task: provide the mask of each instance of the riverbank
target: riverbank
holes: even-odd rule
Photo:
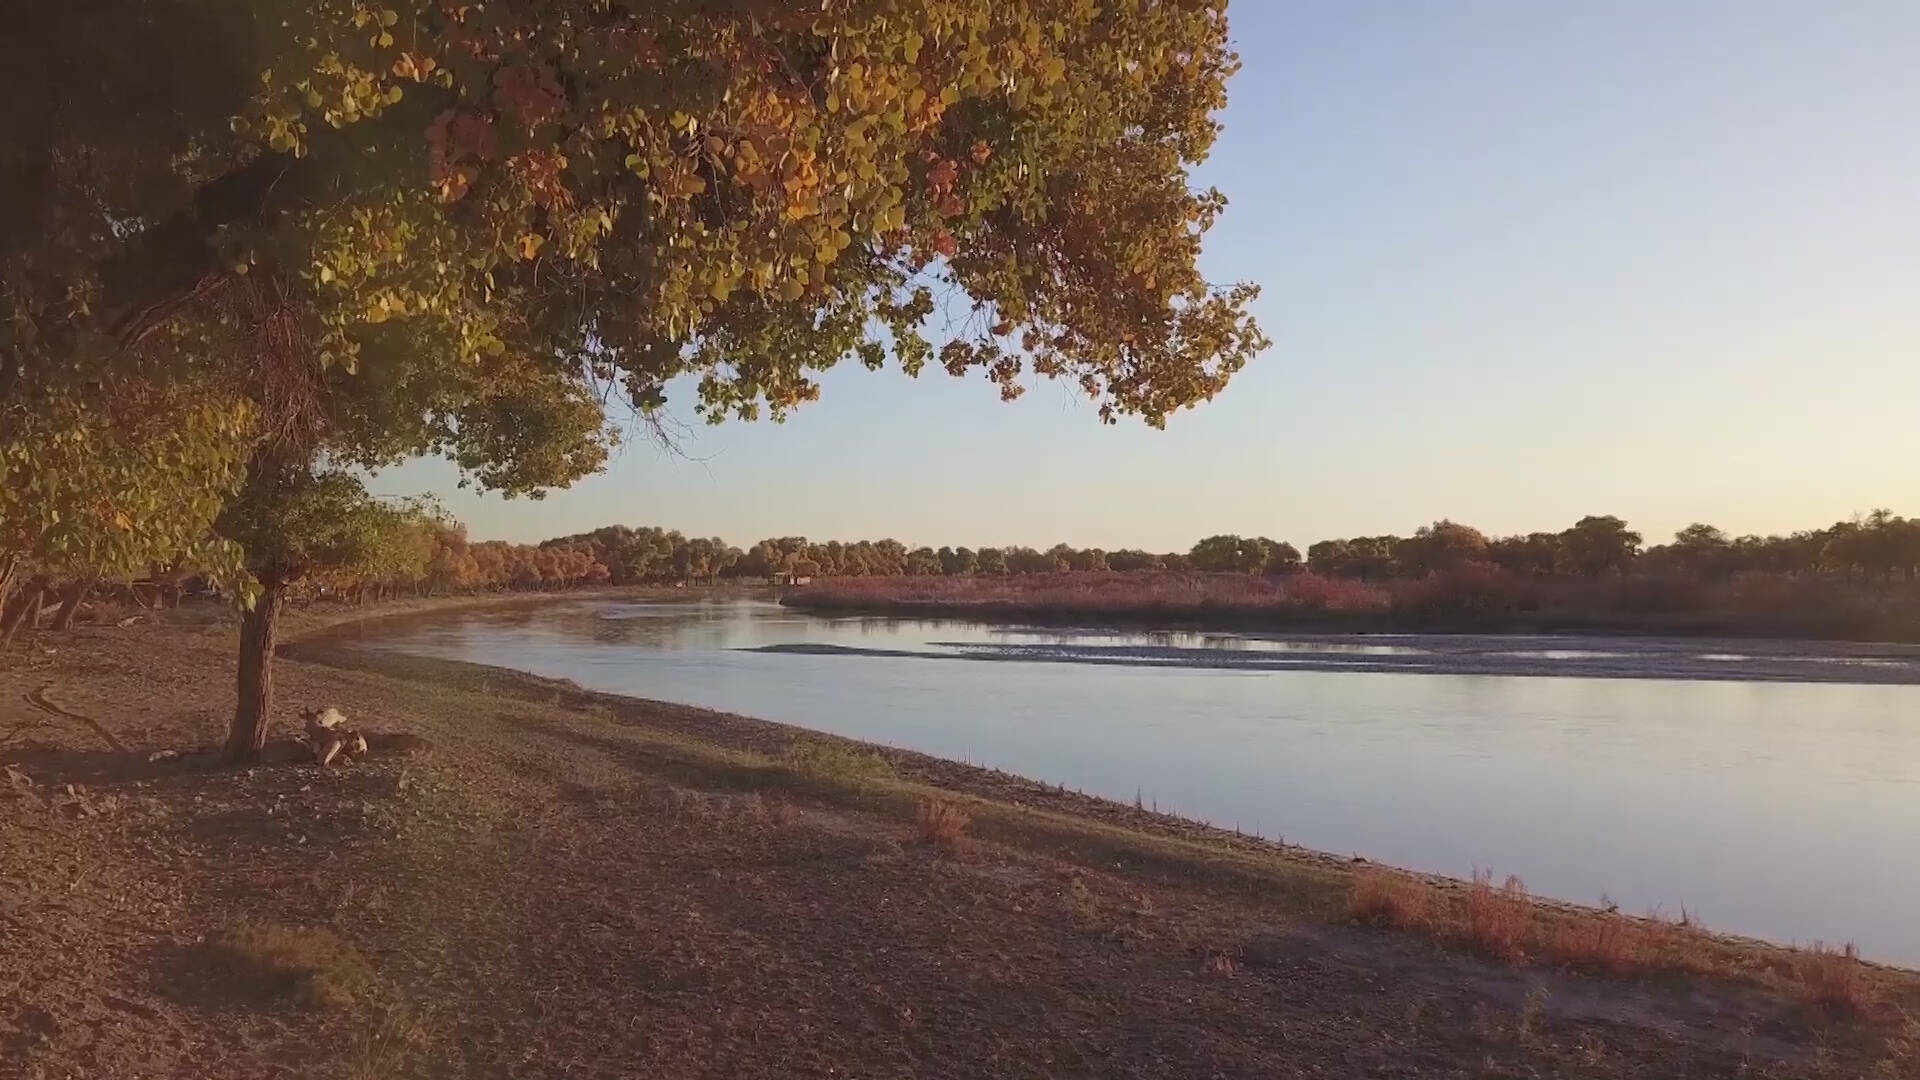
[[[1305,574],[1274,576],[1156,571],[1051,573],[1008,577],[885,577],[830,579],[782,592],[781,603],[818,614],[950,619],[1081,628],[1142,628],[1295,633],[1368,633],[1573,634],[1920,643],[1920,591],[1910,582],[1868,586],[1836,581],[1761,575],[1723,582],[1653,578],[1522,578],[1495,570],[1471,570],[1416,579],[1352,580]]]
[[[926,1075],[1868,1076],[1905,1074],[1920,1053],[1900,1014],[1920,1011],[1913,975],[1470,888],[1413,879],[922,756],[870,748],[754,720],[597,693],[518,673],[358,650],[349,620],[293,617],[294,642],[279,667],[283,718],[305,702],[337,704],[373,734],[374,757],[344,770],[278,764],[237,772],[148,754],[217,742],[231,705],[232,629],[217,622],[51,633],[0,669],[0,758],[21,776],[0,791],[0,1074],[22,1061],[22,1075]]]

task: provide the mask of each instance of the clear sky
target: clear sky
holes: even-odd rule
[[[744,545],[768,535],[938,543],[1183,548],[1210,532],[1260,533],[1304,545],[1324,536],[1402,532],[1443,515],[1498,533],[1562,528],[1584,513],[1618,513],[1655,540],[1696,519],[1744,533],[1817,526],[1880,505],[1920,514],[1920,4],[1909,0],[1431,0],[1235,0],[1230,19],[1244,68],[1231,85],[1224,133],[1197,177],[1232,200],[1205,251],[1209,278],[1260,282],[1257,316],[1274,343],[1217,399],[1155,431],[1130,421],[1108,428],[1066,388],[1041,384],[1009,406],[983,381],[838,369],[825,377],[823,399],[780,424],[693,426],[683,459],[635,444],[607,472],[536,504],[454,493],[452,467],[423,461],[378,477],[378,492],[440,491],[476,537],[533,540],[616,522],[663,525]]]

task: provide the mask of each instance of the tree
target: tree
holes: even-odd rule
[[[1592,576],[1623,571],[1639,551],[1642,540],[1641,535],[1628,529],[1624,520],[1611,515],[1590,516],[1581,519],[1561,535],[1561,545],[1571,567],[1578,572]]]
[[[906,558],[904,572],[911,576],[934,576],[942,573],[941,561],[934,549],[927,547],[920,547],[909,552]]]
[[[1047,555],[1052,561],[1054,570],[1083,572],[1106,571],[1108,567],[1105,551],[1098,548],[1076,549],[1069,545],[1061,543],[1048,550]]]
[[[437,524],[434,539],[434,552],[428,566],[427,579],[429,592],[439,594],[468,592],[483,584],[482,571],[473,546],[469,544],[465,526],[449,520],[443,520]]]
[[[1345,576],[1352,561],[1352,554],[1348,542],[1343,539],[1329,539],[1313,543],[1309,546],[1307,556],[1308,567],[1311,572],[1325,576]]]
[[[303,467],[281,466],[250,476],[234,501],[225,506],[217,526],[221,534],[239,545],[260,588],[242,622],[236,717],[228,735],[227,756],[234,760],[251,759],[265,746],[272,691],[272,668],[278,615],[286,586],[317,569],[335,569],[366,563],[374,559],[384,520],[356,477],[340,471],[318,473]]]
[[[1892,531],[1889,541],[1889,552],[1894,566],[1901,569],[1905,578],[1911,580],[1920,575],[1920,519],[1902,519],[1891,527]]]
[[[10,630],[48,578],[90,579],[143,576],[154,566],[191,565],[229,581],[238,567],[238,552],[209,533],[213,519],[242,477],[242,440],[253,419],[246,403],[196,379],[157,387],[110,376],[88,380],[75,377],[0,398],[0,609]],[[30,583],[36,594],[7,604],[15,585]]]
[[[1151,553],[1137,549],[1119,549],[1107,554],[1108,567],[1114,571],[1127,572],[1157,568],[1159,559]]]
[[[1552,575],[1558,570],[1564,560],[1560,534],[1535,532],[1521,536],[1512,536],[1490,541],[1487,547],[1487,559],[1512,574],[1536,577]]]
[[[1004,558],[1008,571],[1013,574],[1031,574],[1052,572],[1057,569],[1054,555],[1048,552],[1041,552],[1029,547],[1016,547],[1005,548]]]
[[[1209,536],[1196,543],[1189,554],[1189,561],[1194,570],[1209,572],[1232,572],[1249,573],[1261,570],[1267,561],[1266,543],[1256,538],[1252,539],[1228,534]]]
[[[941,573],[948,576],[968,575],[974,573],[978,566],[978,557],[975,552],[964,546],[957,548],[942,546],[937,553],[941,568]]]
[[[984,575],[1003,576],[1008,573],[1008,566],[1005,554],[1001,549],[984,547],[976,553],[976,564],[977,572]]]
[[[1262,569],[1269,575],[1285,575],[1297,573],[1302,569],[1302,558],[1300,552],[1290,543],[1261,538],[1261,543],[1264,547],[1265,561]]]
[[[1694,523],[1678,531],[1666,554],[1668,561],[1681,572],[1698,577],[1707,578],[1719,577],[1733,572],[1733,543],[1721,529],[1704,523]]]
[[[1215,395],[1266,341],[1246,313],[1253,286],[1210,286],[1196,267],[1202,237],[1225,205],[1218,192],[1191,190],[1187,170],[1208,153],[1232,69],[1223,2],[1067,4],[951,0],[937,5],[607,5],[594,0],[454,5],[433,0],[207,5],[196,0],[107,0],[89,5],[27,4],[0,16],[0,38],[45,44],[18,52],[0,159],[0,278],[8,284],[7,385],[54,386],[67,370],[107,371],[132,352],[151,351],[162,387],[202,364],[256,415],[247,432],[206,438],[246,464],[247,564],[267,568],[296,547],[318,559],[327,548],[270,532],[309,513],[269,501],[326,489],[340,466],[380,467],[423,452],[451,456],[475,484],[530,496],[600,468],[613,437],[600,405],[614,389],[643,414],[663,405],[670,380],[691,375],[703,417],[775,415],[818,396],[813,374],[847,358],[916,373],[932,358],[953,375],[981,371],[1011,399],[1027,370],[1079,384],[1106,421],[1133,414],[1152,424]],[[256,743],[267,722],[266,669],[276,602],[248,613],[234,747]],[[935,351],[926,321],[941,285],[966,296],[975,314]],[[675,556],[676,569],[710,577],[725,555],[706,548]]]
[[[1394,549],[1394,557],[1402,572],[1417,576],[1455,570],[1466,563],[1487,561],[1489,546],[1486,537],[1477,529],[1442,518],[1428,526],[1420,527],[1413,536],[1399,542]]]
[[[1308,562],[1313,572],[1329,576],[1356,577],[1364,580],[1389,576],[1397,569],[1396,556],[1403,542],[1399,537],[1389,535],[1373,537],[1358,537],[1317,542],[1309,547]]]

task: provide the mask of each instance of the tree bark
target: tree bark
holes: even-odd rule
[[[9,644],[21,625],[27,622],[30,608],[37,619],[37,602],[42,587],[39,581],[30,581],[0,613],[0,648]]]
[[[91,582],[82,581],[71,583],[60,593],[62,605],[56,614],[51,627],[56,630],[67,630],[72,627],[79,608],[93,588]]]
[[[25,598],[24,615],[21,621],[29,631],[37,631],[40,618],[43,608],[46,591],[45,586],[35,585],[28,590],[28,594]]]
[[[12,595],[13,589],[20,574],[21,560],[17,557],[10,557],[0,560],[0,611],[4,611]]]
[[[253,608],[245,613],[241,630],[236,709],[225,752],[227,761],[238,763],[255,760],[265,745],[271,718],[272,694],[272,671],[278,615],[282,599],[282,582],[276,577],[268,577],[262,580],[262,590]]]

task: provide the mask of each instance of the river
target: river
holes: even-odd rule
[[[1462,878],[1477,868],[1521,876],[1535,893],[1638,912],[1690,913],[1717,929],[1791,943],[1855,941],[1866,958],[1920,967],[1920,860],[1910,830],[1920,819],[1920,648],[1897,646],[1643,639],[1114,633],[1006,628],[950,621],[814,617],[757,601],[635,603],[565,599],[540,608],[465,611],[376,631],[380,648],[522,669],[600,690],[710,707],[962,760],[1311,847]]]

